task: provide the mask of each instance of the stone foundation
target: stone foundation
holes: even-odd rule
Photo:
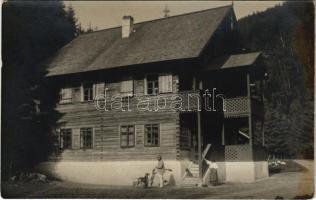
[[[74,182],[79,183],[96,184],[109,185],[121,185],[132,186],[133,182],[139,177],[143,177],[147,173],[152,173],[152,169],[156,166],[157,160],[153,161],[109,161],[87,162],[66,161],[54,162],[46,162],[39,165],[37,169],[42,172],[58,178],[62,180]],[[178,161],[164,161],[167,169],[172,169],[172,172],[166,171],[164,178],[166,180],[168,180],[171,185],[179,184],[180,179],[181,175],[181,163]],[[157,177],[154,181],[154,185],[158,185]]]
[[[62,180],[80,183],[108,185],[121,185],[132,186],[133,182],[139,177],[143,177],[147,173],[151,173],[157,162],[155,159],[151,161],[103,161],[89,162],[69,161],[47,162],[41,164],[36,168],[42,172],[58,178]],[[264,178],[269,176],[268,169],[268,165],[266,161],[258,161],[254,162],[248,161],[246,162],[218,162],[218,176],[220,182],[253,182],[259,179]],[[164,179],[168,181],[171,185],[181,185],[182,177],[190,161],[179,161],[165,160],[165,167],[172,170],[172,172],[166,171]],[[154,186],[158,185],[157,177],[154,181]]]
[[[259,179],[264,178],[269,176],[268,168],[268,164],[267,161],[241,161],[237,162],[225,162],[226,170],[226,181],[229,182],[239,182],[248,183],[253,182]]]

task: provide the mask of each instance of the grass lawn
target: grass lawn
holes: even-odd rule
[[[268,178],[253,183],[235,184],[231,184],[227,183],[219,186],[202,188],[196,187],[189,188],[175,187],[155,188],[145,189],[129,187],[121,187],[94,185],[80,184],[65,182],[55,181],[48,183],[17,183],[13,184],[3,183],[1,193],[3,198],[183,198],[187,199],[198,198],[267,198],[274,199],[277,195],[286,198],[302,197],[311,197],[314,191],[314,178],[313,164],[309,164],[308,170],[297,172],[289,171],[272,175]]]

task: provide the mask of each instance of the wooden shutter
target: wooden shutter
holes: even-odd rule
[[[80,98],[82,103],[84,100],[84,92],[83,83],[80,88],[81,93],[80,91],[81,95],[81,97]]]
[[[94,98],[99,97],[99,98],[103,96],[104,98],[105,92],[105,83],[103,82],[98,82],[100,83],[95,83],[93,89],[94,87],[93,91],[94,89]]]
[[[72,91],[72,101],[75,102],[80,102],[81,96],[81,91],[80,87],[75,87],[77,88],[73,88]]]
[[[126,81],[122,81],[121,84],[121,90],[122,96],[133,96],[133,80],[124,80]]]
[[[143,86],[144,91],[144,95],[147,95],[147,77],[145,77],[144,80],[143,85],[144,83],[144,88]]]
[[[72,100],[72,89],[70,88],[62,88],[60,92],[60,103],[70,103]]]
[[[163,74],[159,76],[159,92],[161,93],[165,93],[172,92],[172,75],[170,74]]]

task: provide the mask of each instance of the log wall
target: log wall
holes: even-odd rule
[[[80,102],[57,105],[57,110],[64,115],[60,118],[61,128],[72,128],[72,149],[65,150],[60,154],[60,158],[64,160],[79,161],[117,160],[154,160],[159,153],[165,159],[176,159],[179,155],[179,136],[180,132],[179,117],[179,112],[168,109],[163,109],[156,112],[141,111],[137,110],[137,105],[132,101],[136,100],[132,98],[130,108],[133,111],[125,111],[117,110],[101,111],[96,109],[94,101],[88,102]],[[160,143],[159,147],[144,147],[144,126],[147,124],[159,124],[160,134]],[[120,125],[135,125],[135,146],[130,148],[122,148],[120,145]],[[80,149],[80,128],[91,128],[93,129],[93,149]],[[107,95],[112,96],[120,93],[120,82],[105,83],[108,90]],[[134,81],[134,90],[136,94],[145,97],[144,92],[144,79],[140,78]],[[173,94],[178,93],[178,78],[175,74],[173,77]],[[151,99],[155,97],[148,97]],[[165,94],[170,96],[171,94]]]

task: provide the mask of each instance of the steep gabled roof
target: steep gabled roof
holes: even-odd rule
[[[232,8],[231,6],[225,6],[192,13],[169,17],[135,24],[134,27],[135,31],[127,38],[122,39],[121,34],[121,27],[112,28],[91,33],[81,35],[73,40],[59,51],[48,64],[48,76],[59,75],[114,68],[124,66],[149,63],[198,57],[222,21]]]

